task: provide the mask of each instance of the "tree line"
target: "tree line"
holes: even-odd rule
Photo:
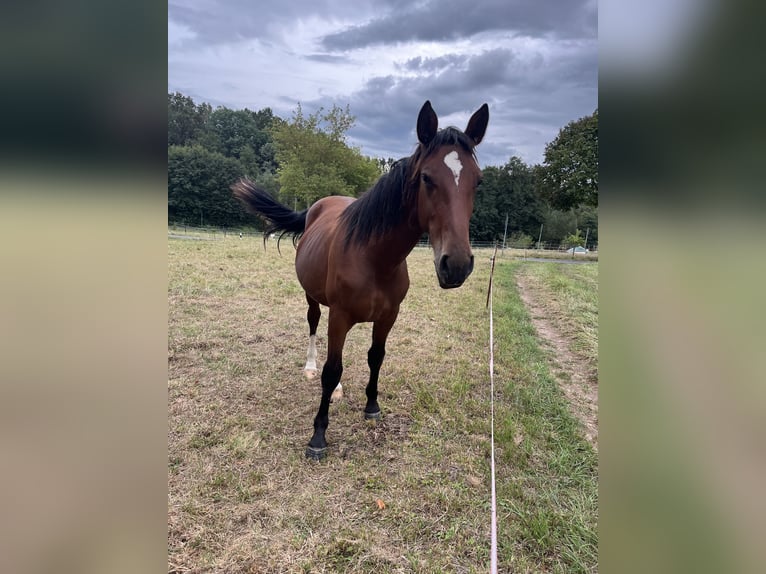
[[[168,218],[170,223],[226,227],[260,226],[231,195],[230,184],[245,175],[293,209],[303,209],[321,197],[338,194],[357,197],[369,188],[379,176],[390,168],[395,158],[369,158],[347,142],[346,134],[356,121],[348,107],[335,107],[306,115],[299,104],[289,119],[279,118],[268,108],[257,111],[213,107],[207,103],[197,104],[189,97],[177,92],[168,94]],[[556,138],[546,146],[543,165],[528,165],[515,155],[503,166],[485,166],[470,226],[471,239],[479,242],[502,240],[507,228],[507,243],[531,247],[539,241],[554,246],[583,245],[587,231],[589,247],[598,242],[598,113],[597,109],[592,115],[573,121],[562,128]]]

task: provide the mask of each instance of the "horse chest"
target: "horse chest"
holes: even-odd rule
[[[337,277],[330,295],[330,301],[343,306],[355,322],[365,322],[376,321],[391,314],[398,309],[399,305],[406,295],[409,284],[408,277],[403,278],[394,276],[385,281],[381,281],[371,278],[364,280],[349,280],[349,278]]]

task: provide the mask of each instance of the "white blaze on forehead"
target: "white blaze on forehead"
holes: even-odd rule
[[[459,182],[460,174],[462,170],[462,164],[460,160],[457,152],[454,150],[444,156],[444,162],[447,166],[452,172],[455,180],[456,185],[459,191]]]

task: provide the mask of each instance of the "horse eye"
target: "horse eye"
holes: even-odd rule
[[[423,183],[424,183],[428,186],[432,186],[433,182],[429,175],[423,173],[421,176]]]

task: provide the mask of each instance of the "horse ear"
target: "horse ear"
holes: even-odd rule
[[[420,110],[417,122],[417,133],[420,143],[424,145],[428,145],[437,133],[438,125],[438,119],[436,114],[432,108],[430,101],[427,100]]]
[[[470,137],[475,143],[476,146],[481,142],[485,134],[489,118],[489,111],[488,106],[485,102],[471,117],[468,123],[464,133]]]

